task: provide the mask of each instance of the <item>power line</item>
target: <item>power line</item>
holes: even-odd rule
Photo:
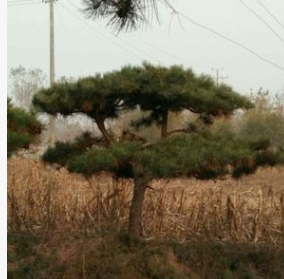
[[[153,59],[158,61],[159,62],[160,62],[157,58],[145,52],[133,45],[123,39],[116,36],[112,33],[108,31],[108,33],[109,33],[116,38],[127,45],[134,49],[142,54],[143,54]],[[80,9],[70,1],[69,0],[67,1],[75,7],[75,8]],[[97,25],[101,26],[100,24],[96,23]]]
[[[7,1],[7,4],[15,4],[20,3],[18,4],[23,3],[29,3],[27,2],[34,3],[41,3],[41,2],[34,0],[13,0],[11,1]]]
[[[262,4],[259,0],[256,0],[261,7],[276,21],[284,30],[284,24],[277,19],[272,13],[272,11],[271,13],[269,9],[268,11],[268,8]]]
[[[19,3],[32,2],[37,2],[33,0],[13,0],[11,1],[7,1],[7,4]]]
[[[222,34],[217,31],[198,22],[192,19],[188,16],[178,11],[174,10],[173,9],[173,13],[181,16],[193,24],[212,33],[225,40],[230,42],[235,45],[245,50],[264,62],[281,70],[284,71],[284,67],[281,66],[263,57],[253,50],[246,46]],[[108,38],[100,32],[97,30],[91,25],[90,25],[85,21],[79,17],[74,13],[60,3],[61,6],[63,7],[74,16],[81,21],[90,28],[92,29],[101,36],[107,40],[118,46],[128,53],[138,58],[143,60],[144,59],[140,57],[126,49],[125,48],[114,41]],[[34,3],[32,4],[36,4],[38,3]]]
[[[183,17],[189,21],[193,24],[210,32],[213,33],[219,37],[220,37],[225,40],[230,42],[235,45],[243,49],[252,54],[259,59],[283,71],[284,71],[284,67],[281,66],[263,57],[253,50],[246,46],[222,34],[217,31],[198,22],[192,19],[186,15],[180,12],[173,9],[173,13],[179,15]]]
[[[217,31],[198,22],[192,19],[186,15],[178,11],[174,10],[174,13],[179,15],[181,16],[193,24],[212,33],[225,40],[230,42],[235,45],[243,49],[252,54],[261,60],[283,71],[284,73],[284,67],[281,66],[263,57],[253,50],[238,42],[222,34]]]
[[[170,52],[165,51],[165,50],[158,47],[150,43],[145,40],[134,34],[132,34],[132,36],[143,42],[153,48],[161,52],[162,52],[168,56],[180,62],[184,62],[184,60],[171,54]],[[72,4],[75,8],[79,9],[80,8],[75,5],[75,4],[68,0],[69,3]],[[102,25],[96,22],[96,24],[102,27],[103,27]],[[137,49],[136,46],[135,48]]]
[[[79,17],[69,9],[61,3],[59,3],[60,5],[75,17],[82,22],[87,26],[93,30],[102,37],[108,41],[116,45],[120,48],[122,49],[129,54],[136,57],[137,58],[142,60],[146,60],[142,57],[141,57],[130,51],[121,45],[107,37],[102,33],[94,28],[95,27],[91,25],[81,18]]]
[[[7,7],[20,6],[30,5],[37,4],[41,4],[41,2],[28,2],[24,3],[17,3],[13,4],[15,3],[11,4],[7,4]]]
[[[259,15],[251,8],[241,0],[238,0],[242,5],[254,15],[265,24],[278,39],[284,44],[284,39],[282,39],[282,37],[272,28],[270,24]]]
[[[180,58],[175,56],[168,52],[163,49],[160,48],[150,43],[145,40],[134,34],[132,36],[145,43],[146,44],[159,51],[162,52],[168,56],[180,62],[184,62],[184,60]]]

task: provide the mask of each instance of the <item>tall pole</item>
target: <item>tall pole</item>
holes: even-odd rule
[[[49,6],[50,24],[50,85],[52,86],[55,81],[55,66],[54,47],[54,0],[49,0]]]
[[[55,79],[55,64],[54,45],[54,0],[49,0],[49,20],[50,24],[49,28],[50,30],[50,61],[50,86],[54,85]],[[49,132],[48,145],[50,146],[54,144],[55,138],[55,117],[50,115],[49,120],[50,127]]]
[[[216,83],[218,87],[219,85],[219,69],[217,69],[216,72]]]
[[[219,82],[220,80],[224,80],[228,78],[228,76],[224,77],[222,75],[221,77],[219,73],[222,69],[223,71],[223,68],[219,69],[217,69],[211,68],[213,69],[211,70],[216,72],[216,79],[215,77],[216,81],[216,85],[219,86],[220,83]]]

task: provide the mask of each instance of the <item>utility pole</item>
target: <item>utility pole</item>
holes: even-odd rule
[[[54,44],[54,1],[56,0],[45,0],[45,3],[49,2],[49,27],[50,47],[50,86],[54,85],[55,79],[55,63]],[[48,144],[49,146],[53,145],[53,144],[55,140],[55,117],[50,115],[49,120],[49,131]]]
[[[49,0],[49,9],[50,27],[50,85],[54,85],[53,84],[55,81],[55,65],[54,46],[54,0]]]
[[[224,69],[222,68],[218,69],[212,68],[212,72],[213,70],[216,74],[215,81],[216,79],[216,84],[218,87],[220,83],[218,82],[221,80],[229,79],[228,78],[228,76],[220,76],[220,73],[218,73]]]

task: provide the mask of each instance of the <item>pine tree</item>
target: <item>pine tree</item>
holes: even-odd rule
[[[134,189],[129,218],[129,237],[134,238],[140,238],[142,233],[141,222],[144,197],[148,185],[153,179],[167,177],[167,178],[185,176],[201,179],[217,178],[229,174],[237,178],[244,174],[249,174],[254,172],[258,166],[268,164],[273,165],[283,161],[283,155],[269,148],[269,143],[260,141],[254,142],[240,139],[234,132],[215,134],[208,128],[215,118],[223,115],[228,116],[238,109],[248,109],[253,106],[248,99],[238,94],[229,86],[216,86],[211,78],[203,75],[198,76],[191,70],[176,66],[168,68],[145,63],[139,67],[127,66],[118,71],[81,79],[72,83],[58,83],[47,89],[43,89],[35,95],[33,103],[39,110],[52,114],[73,115],[77,113],[84,113],[93,119],[101,133],[101,137],[95,139],[86,134],[73,143],[62,143],[58,142],[44,154],[43,159],[51,163],[58,163],[67,167],[69,171],[81,173],[88,176],[101,171],[108,171],[118,177],[134,178]],[[105,125],[105,121],[111,119],[119,119],[121,113],[133,110],[143,110],[147,115],[132,123],[134,129],[131,137],[126,136],[116,139]],[[178,112],[188,110],[198,115],[197,122],[188,124],[188,129],[178,129],[168,131],[168,115],[172,112]],[[160,129],[160,140],[155,143],[148,143],[140,137],[135,137],[135,129],[139,129],[152,124],[158,125]]]

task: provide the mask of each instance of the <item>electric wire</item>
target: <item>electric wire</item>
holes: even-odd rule
[[[10,0],[6,2],[8,3],[7,4],[22,3],[33,2],[34,3],[39,1],[31,0]],[[40,1],[39,3],[41,3]]]
[[[134,37],[148,45],[153,48],[161,52],[162,52],[168,56],[176,60],[176,61],[183,62],[184,62],[184,59],[177,57],[166,51],[152,44],[145,40],[134,34],[133,33],[133,37]]]
[[[109,33],[117,39],[119,40],[130,47],[134,49],[142,54],[143,54],[151,58],[151,59],[158,60],[156,61],[160,62],[157,58],[143,51],[132,44],[131,44],[125,40],[121,38],[116,36],[111,32],[107,30],[108,34]],[[73,5],[76,9],[80,9],[70,1],[68,0],[69,3]],[[100,24],[96,23],[98,25],[102,27]]]
[[[40,2],[28,2],[30,3],[26,2],[28,3],[21,3],[11,4],[7,4],[7,7],[20,6],[32,5],[37,4],[43,4]]]
[[[283,29],[284,31],[284,25],[279,19],[278,21],[278,17],[277,19],[276,16],[274,16],[272,12],[262,3],[258,0],[256,0],[261,7],[277,22]]]
[[[161,52],[162,52],[169,57],[170,57],[176,60],[176,61],[183,62],[184,62],[184,59],[177,57],[163,49],[160,48],[150,43],[145,40],[134,34],[132,34],[132,36],[146,44],[151,47]],[[75,8],[80,9],[80,8],[75,5],[75,4],[68,0],[68,2],[74,6]],[[96,24],[102,27],[105,27],[103,26],[97,22],[96,23]],[[111,34],[113,35],[112,32]],[[136,46],[135,48],[137,49]]]
[[[114,41],[107,37],[101,32],[95,29],[94,26],[91,25],[76,14],[64,5],[61,3],[58,4],[60,5],[72,15],[82,22],[87,26],[106,40],[116,45],[120,48],[122,49],[129,54],[132,54],[130,55],[134,56],[140,60],[146,60],[143,57],[139,56],[136,54],[130,51],[123,46]]]
[[[210,27],[204,25],[192,19],[188,16],[187,15],[175,10],[174,13],[179,15],[187,20],[193,24],[212,33],[221,38],[245,50],[264,62],[265,62],[276,68],[277,68],[284,72],[284,67],[277,64],[271,61],[260,55],[256,52],[248,47],[226,36],[215,30]]]
[[[225,40],[245,50],[259,59],[282,71],[284,71],[284,67],[277,64],[262,56],[255,51],[248,47],[224,35],[210,27],[204,25],[192,19],[188,16],[176,10],[172,7],[173,11],[173,13],[181,16],[193,24],[212,33]]]
[[[185,14],[184,14],[179,11],[173,9],[173,13],[183,17],[191,23],[203,29],[208,31],[225,40],[245,50],[259,59],[268,64],[284,72],[284,67],[277,64],[272,61],[269,60],[259,54],[255,51],[244,45],[224,35],[210,27],[204,25],[194,20]],[[60,5],[75,17],[97,33],[98,34],[105,39],[111,42],[128,53],[129,54],[136,57],[136,58],[144,60],[145,59],[141,57],[130,51],[121,45],[107,37],[99,31],[95,29],[92,25],[88,24],[86,21],[79,17],[65,6],[61,3],[59,3]],[[38,2],[37,3],[33,3],[33,4],[37,4]]]
[[[284,39],[273,29],[269,23],[258,14],[251,8],[241,0],[238,0],[241,4],[255,16],[264,23],[277,38],[284,44]]]

